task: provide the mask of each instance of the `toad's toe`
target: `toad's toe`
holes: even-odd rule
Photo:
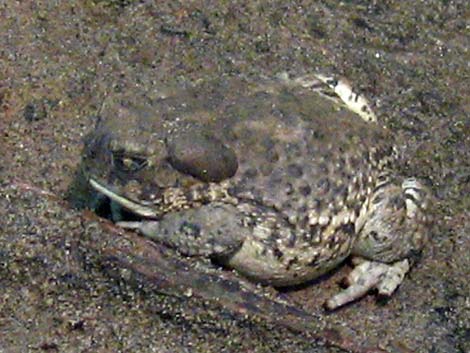
[[[377,289],[380,295],[390,296],[402,282],[405,275],[409,270],[410,267],[407,259],[391,264],[387,264],[371,261],[364,261],[351,272],[347,278],[348,287],[330,299],[326,303],[326,307],[331,310],[337,308],[362,297],[371,289]]]

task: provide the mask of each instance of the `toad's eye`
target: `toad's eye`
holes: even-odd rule
[[[120,151],[121,152],[113,152],[113,162],[116,169],[121,172],[132,173],[136,173],[144,168],[148,165],[148,161],[145,157],[137,155],[133,155],[125,153]]]

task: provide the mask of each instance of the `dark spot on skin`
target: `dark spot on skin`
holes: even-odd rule
[[[337,186],[334,191],[334,194],[336,198],[341,200],[345,200],[347,196],[348,190],[347,186],[343,184],[342,184],[338,186]]]
[[[328,174],[328,167],[326,163],[320,163],[318,166],[318,171],[320,175],[324,175]]]
[[[385,194],[383,193],[379,193],[377,194],[376,194],[372,201],[373,204],[377,204],[384,200],[385,196]]]
[[[337,159],[336,162],[336,166],[339,170],[343,170],[345,167],[346,163],[345,159],[341,157],[342,158]]]
[[[298,259],[299,258],[295,257],[291,259],[287,262],[286,269],[287,271],[290,270],[291,267],[297,263],[298,263]]]
[[[275,141],[271,138],[269,137],[267,137],[262,140],[261,145],[268,151],[273,149],[275,145]]]
[[[299,145],[298,144],[288,143],[285,150],[287,155],[291,156],[295,156],[300,157],[301,155],[301,149]]]
[[[287,246],[292,248],[293,247],[295,246],[296,242],[296,236],[294,232],[290,232],[287,244]]]
[[[330,78],[332,79],[328,79],[327,82],[330,86],[336,87],[338,84],[338,80],[336,79]]]
[[[242,225],[246,227],[255,227],[256,225],[256,221],[255,217],[247,216],[242,219]],[[264,247],[263,249],[264,253],[263,252],[264,256],[266,254],[265,249]]]
[[[313,200],[312,204],[312,208],[317,211],[317,213],[319,212],[322,206],[322,203],[320,199],[317,198]]]
[[[413,203],[417,204],[419,203],[415,196],[412,194],[407,193],[404,195],[405,199],[412,201],[413,201]]]
[[[361,204],[357,204],[354,208],[354,212],[356,219],[359,217],[360,212],[361,208]]]
[[[163,193],[164,189],[160,187],[155,183],[151,181],[149,182],[143,183],[142,189],[141,190],[141,194],[139,195],[139,199],[144,200],[156,200],[161,198]]]
[[[327,247],[330,249],[333,249],[336,245],[338,242],[339,238],[337,233],[335,233],[329,240],[327,243]]]
[[[342,179],[348,181],[348,184],[352,179],[352,175],[347,172],[345,168],[340,174]]]
[[[277,248],[274,248],[273,251],[273,255],[278,259],[282,258],[284,254],[283,253],[282,251]]]
[[[197,202],[202,204],[203,205],[210,203],[210,198],[206,198],[204,197],[210,193],[210,188],[209,184],[201,184],[198,189],[198,193],[188,193],[186,196],[188,202],[195,201],[197,200]],[[201,200],[201,194],[203,198]]]
[[[361,184],[365,186],[369,185],[367,172],[365,172],[360,174],[360,180]],[[370,169],[369,167],[368,169]]]
[[[279,232],[275,229],[272,229],[271,232],[270,239],[274,241],[280,238],[281,236]]]
[[[194,238],[198,238],[199,237],[201,233],[201,229],[199,225],[185,221],[183,221],[179,227],[179,231],[180,233]]]
[[[328,161],[329,164],[332,164],[333,162],[334,157],[336,157],[336,155],[337,151],[332,151],[331,148],[329,149],[324,150],[322,157],[324,160]]]
[[[370,155],[368,151],[364,151],[362,155],[362,159],[361,163],[369,163],[370,161]]]
[[[298,178],[302,176],[303,174],[303,170],[301,166],[297,164],[293,163],[294,164],[289,164],[287,167],[287,172],[291,177]]]
[[[378,233],[375,231],[371,231],[368,236],[376,241],[378,240]]]
[[[231,186],[227,189],[227,193],[231,196],[232,196],[236,197],[241,191],[242,193],[242,188],[238,185],[233,185],[235,186]]]
[[[316,224],[317,225],[310,225],[309,229],[309,233],[305,234],[306,236],[306,240],[314,244],[315,245],[319,244],[321,240],[321,236],[322,228],[320,225]]]
[[[318,265],[318,261],[320,256],[319,253],[316,253],[312,258],[307,264],[307,266],[312,267],[316,267]]]
[[[388,178],[389,180],[389,175],[385,174],[381,174],[383,175],[379,175],[377,179],[378,183],[382,183],[386,181]]]
[[[247,293],[243,291],[240,291],[242,297],[246,297],[241,305],[241,306],[246,312],[253,313],[258,313],[261,311],[251,293]]]
[[[342,227],[342,230],[347,234],[354,234],[355,232],[355,228],[353,223],[348,223]]]
[[[404,198],[400,195],[397,195],[389,199],[389,207],[392,207],[396,209],[404,208],[406,205]]]
[[[319,140],[323,140],[325,138],[325,134],[319,131],[319,130],[315,130],[313,131],[311,136],[315,139]]]
[[[330,183],[328,179],[326,178],[321,178],[317,183],[317,185],[318,193],[323,195],[327,193],[329,193],[328,192],[330,188]]]
[[[293,201],[295,200],[289,200],[285,202],[282,205],[282,209],[287,210],[291,210],[295,207],[293,207]]]
[[[291,195],[294,191],[293,185],[290,183],[286,183],[284,189],[285,189],[286,195]]]
[[[427,191],[425,189],[421,188],[407,188],[407,190],[409,190],[411,189],[418,194],[418,199],[425,199],[427,196]]]
[[[262,202],[263,198],[263,195],[262,190],[261,190],[257,188],[249,187],[251,188],[247,188],[247,190],[252,196],[253,200],[255,200],[261,202]]]
[[[312,191],[310,186],[308,185],[303,185],[299,187],[299,193],[303,196],[305,197],[311,194],[311,190]]]
[[[349,159],[349,163],[352,169],[358,169],[360,165],[360,159],[358,157],[354,156]]]
[[[278,161],[279,160],[279,156],[277,152],[273,149],[268,149],[266,153],[266,160],[269,162],[274,163]]]
[[[220,284],[223,288],[225,290],[228,292],[233,293],[239,293],[240,291],[240,286],[237,282],[233,281],[220,281]]]
[[[258,171],[254,168],[251,168],[247,169],[244,173],[244,177],[250,179],[251,179],[257,176],[258,175]]]

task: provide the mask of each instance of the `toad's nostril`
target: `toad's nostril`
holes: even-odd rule
[[[197,129],[196,130],[180,132],[168,138],[167,142],[167,146],[169,161],[173,168],[183,173],[191,175],[205,182],[218,182],[231,177],[236,173],[238,166],[237,158],[233,150],[222,143],[219,139],[204,131]]]

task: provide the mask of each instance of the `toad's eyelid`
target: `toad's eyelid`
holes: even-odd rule
[[[122,151],[113,153],[114,164],[119,166],[124,169],[132,171],[138,171],[148,166],[149,162],[147,158],[143,156],[128,154]]]

